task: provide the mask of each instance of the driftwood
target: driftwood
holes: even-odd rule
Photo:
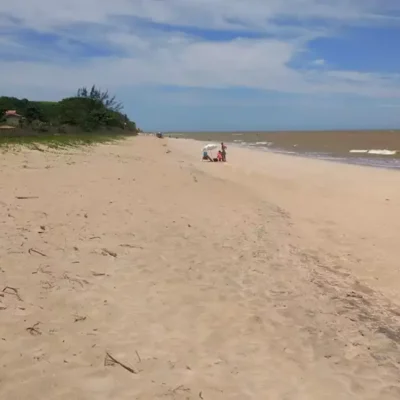
[[[143,247],[138,245],[125,244],[121,244],[118,246],[122,247],[131,248],[144,249]]]
[[[137,374],[137,371],[136,371],[132,368],[114,358],[109,352],[106,352],[106,356],[104,361],[104,365],[106,366],[109,365],[116,364],[120,366],[129,372],[135,374]]]
[[[115,258],[117,257],[117,253],[111,251],[105,248],[103,248],[102,251],[103,255],[109,255]]]
[[[103,276],[107,275],[104,273],[92,272],[92,275],[96,277]]]
[[[38,327],[40,323],[39,321],[32,326],[25,329],[33,336],[42,335],[42,333],[39,329],[38,331]]]
[[[24,200],[29,199],[37,199],[40,197],[36,196],[16,196],[16,199]]]
[[[28,251],[29,254],[35,253],[41,255],[43,257],[47,257],[47,255],[35,249],[31,248]]]
[[[3,293],[8,294],[15,295],[19,301],[23,301],[19,294],[18,290],[19,289],[7,286],[2,290]]]

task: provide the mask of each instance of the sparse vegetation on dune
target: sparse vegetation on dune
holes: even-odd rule
[[[7,136],[0,136],[0,148],[4,149],[13,148],[20,146],[24,146],[38,150],[48,147],[46,148],[60,149],[70,147],[87,146],[104,143],[111,143],[114,141],[124,139],[127,135],[106,134],[104,133],[99,134],[91,133],[71,134],[56,135],[18,136],[12,137],[11,135]]]

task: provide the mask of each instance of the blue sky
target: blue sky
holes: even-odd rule
[[[255,130],[392,128],[400,126],[400,54],[397,49],[400,38],[400,0],[298,0],[152,0],[60,0],[56,2],[48,0],[13,0],[13,7],[0,3],[0,94],[35,99],[57,99],[74,94],[79,87],[95,84],[116,94],[125,103],[125,112],[145,130]]]

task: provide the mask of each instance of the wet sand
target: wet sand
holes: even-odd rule
[[[0,260],[0,398],[9,399],[186,399],[394,400],[400,398],[400,344],[398,242],[400,203],[398,173],[228,147],[228,163],[204,163],[199,160],[198,142],[141,137],[112,145],[102,145],[92,149],[43,152],[29,150],[2,155],[0,175]]]

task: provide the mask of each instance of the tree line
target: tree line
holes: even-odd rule
[[[67,133],[71,131],[79,131],[92,132],[102,130],[119,130],[123,129],[136,133],[137,131],[136,123],[130,120],[126,114],[122,112],[123,108],[123,104],[116,100],[116,96],[111,96],[108,91],[103,91],[94,85],[89,89],[86,87],[79,88],[74,96],[65,98],[58,102],[42,101],[31,101],[27,99],[20,99],[13,97],[0,97],[0,124],[7,121],[6,111],[11,110],[15,110],[18,114],[22,116],[19,120],[19,128],[40,132],[48,132]]]

